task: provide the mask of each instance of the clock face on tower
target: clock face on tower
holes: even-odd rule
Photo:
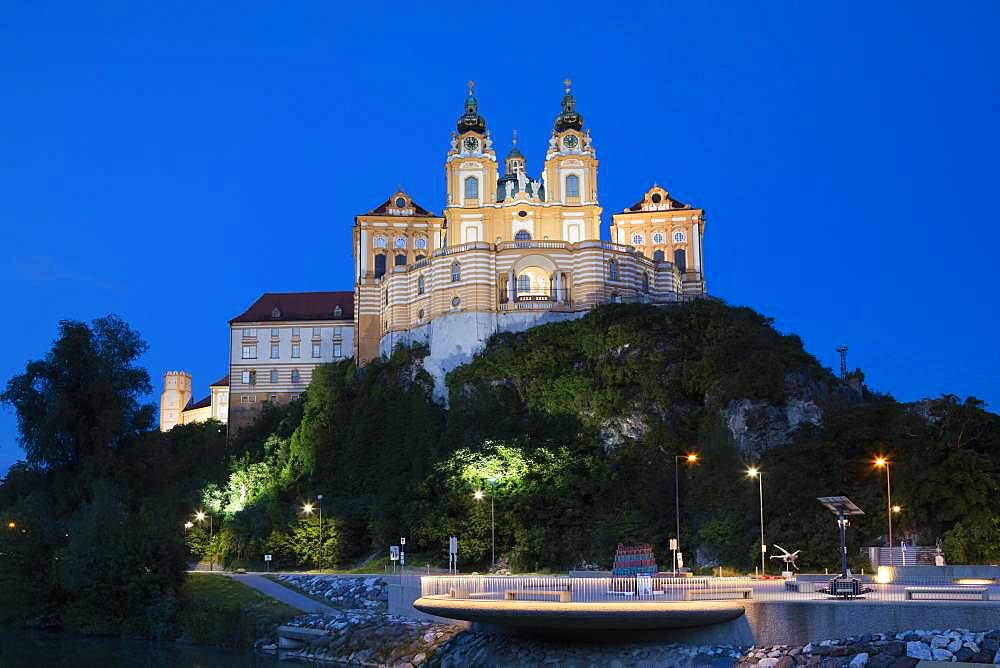
[[[563,142],[564,146],[569,149],[572,149],[576,147],[578,143],[578,138],[574,135],[571,134],[564,137]]]
[[[467,151],[472,152],[476,151],[479,146],[479,141],[474,137],[469,136],[464,141],[464,146]]]

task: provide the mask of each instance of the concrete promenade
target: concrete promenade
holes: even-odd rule
[[[336,613],[337,609],[319,602],[272,581],[263,575],[255,574],[241,574],[219,573],[219,575],[229,577],[274,599],[307,613]]]

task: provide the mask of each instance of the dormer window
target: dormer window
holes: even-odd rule
[[[343,308],[339,305],[337,305],[334,310],[333,314],[335,318],[341,318],[343,315]]]
[[[271,314],[271,318],[274,319],[280,319],[281,317],[281,313],[280,308],[276,307],[272,310]]]

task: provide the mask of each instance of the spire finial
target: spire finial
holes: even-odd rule
[[[572,80],[571,79],[567,77],[563,82],[565,86],[566,92],[568,94],[570,93],[571,89]]]
[[[516,146],[517,144],[517,131],[516,127],[513,131],[513,145]]]
[[[475,85],[473,80],[469,80],[467,83],[468,89],[468,93],[470,96],[473,95],[474,89],[474,85]]]
[[[397,192],[406,192],[401,184],[397,184]]]

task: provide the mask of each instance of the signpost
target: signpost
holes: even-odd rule
[[[396,563],[400,558],[400,547],[395,545],[390,547],[390,559],[392,563],[393,567],[393,575],[396,571]]]
[[[400,551],[399,555],[400,567],[400,584],[402,584],[402,580],[403,572],[405,568],[405,545],[406,541],[405,537],[401,537],[400,542]]]
[[[270,571],[270,566],[272,559],[272,555],[270,554],[265,554],[264,556],[264,560],[266,564],[267,570],[269,573]]]
[[[673,556],[673,574],[675,578],[677,576],[678,562],[678,542],[677,538],[669,538],[669,548],[672,552]]]

